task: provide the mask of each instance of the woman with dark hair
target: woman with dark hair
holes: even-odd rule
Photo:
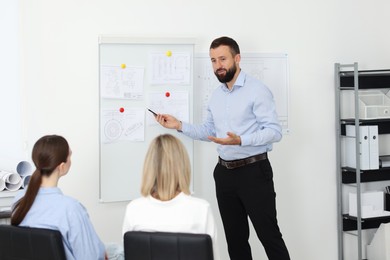
[[[62,235],[66,256],[68,260],[85,260],[106,259],[105,248],[95,231],[90,220],[87,212],[83,205],[76,200],[63,194],[57,186],[60,178],[68,173],[71,165],[71,156],[72,152],[65,138],[57,135],[47,135],[39,139],[35,144],[32,151],[32,159],[35,165],[36,169],[30,180],[27,190],[20,193],[16,197],[16,203],[14,204],[11,219],[11,224],[17,226],[23,226],[52,229],[60,231]]]

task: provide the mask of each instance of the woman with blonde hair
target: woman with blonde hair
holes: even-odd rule
[[[195,233],[209,234],[212,238],[214,251],[214,258],[218,260],[218,253],[216,249],[216,228],[210,204],[205,200],[191,196],[190,192],[191,172],[190,163],[187,151],[179,139],[169,134],[164,134],[153,139],[150,145],[145,158],[143,172],[141,188],[141,197],[130,202],[127,206],[123,226],[123,234],[129,231],[149,231]]]

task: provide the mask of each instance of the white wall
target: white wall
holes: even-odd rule
[[[225,35],[235,38],[240,45],[242,52],[285,52],[289,54],[290,67],[291,133],[275,146],[271,154],[277,197],[278,220],[292,259],[312,260],[337,259],[335,124],[334,115],[334,62],[344,63],[359,62],[361,69],[390,68],[390,37],[388,33],[390,1],[384,0],[365,1],[359,0],[326,1],[280,0],[269,1],[173,0],[144,0],[140,1],[120,0],[70,0],[64,1],[42,0],[20,0],[20,10],[22,44],[21,75],[23,98],[24,135],[29,149],[40,135],[55,133],[63,135],[69,140],[73,150],[73,165],[69,175],[61,180],[60,185],[64,192],[79,199],[87,208],[98,233],[105,242],[121,242],[121,227],[125,203],[99,204],[98,199],[99,178],[98,93],[98,34],[122,34],[136,36],[169,37],[195,37],[198,41],[196,51],[207,52],[210,43],[214,38]],[[216,205],[212,173],[216,160],[215,144],[196,142],[195,178],[197,195],[210,201],[214,207],[220,229],[220,246],[223,259],[228,259],[224,237]],[[262,248],[252,231],[251,241],[255,259],[267,259]]]
[[[17,1],[8,1],[0,0],[0,33],[2,36],[0,43],[0,116],[2,128],[0,138],[0,166],[5,167],[4,164],[9,165],[8,161],[15,159],[17,160],[24,156],[22,140],[21,112],[20,89],[18,70],[20,66],[18,55],[19,46],[18,19],[19,7]],[[9,168],[2,168],[2,170],[11,170]]]

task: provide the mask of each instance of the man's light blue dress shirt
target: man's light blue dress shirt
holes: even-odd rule
[[[215,136],[219,138],[223,138],[227,137],[227,132],[233,132],[241,137],[241,145],[219,145],[217,149],[220,157],[225,160],[233,160],[240,159],[267,152],[272,150],[272,143],[280,141],[282,137],[282,130],[277,115],[273,96],[270,90],[259,80],[241,71],[231,91],[225,84],[221,84],[213,93],[209,102],[206,121],[201,125],[191,125],[182,121],[182,133],[194,139],[208,141],[207,136]]]

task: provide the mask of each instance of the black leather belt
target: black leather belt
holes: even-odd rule
[[[233,169],[247,165],[258,161],[267,159],[267,153],[264,153],[260,154],[249,157],[242,159],[235,160],[229,161],[224,160],[219,157],[219,164],[226,167],[228,169]]]

